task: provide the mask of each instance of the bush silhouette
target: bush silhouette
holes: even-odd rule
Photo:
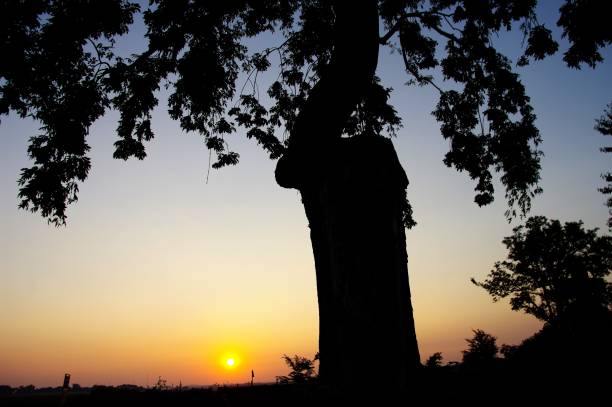
[[[474,334],[473,338],[465,340],[468,342],[468,350],[462,351],[463,355],[463,361],[464,365],[475,366],[485,366],[492,363],[496,358],[499,349],[496,343],[496,339],[497,338],[479,329],[473,330]]]
[[[312,360],[301,356],[295,355],[291,357],[283,354],[283,359],[291,370],[288,376],[277,376],[277,381],[281,383],[303,383],[314,378],[315,376],[315,370],[314,361],[317,360],[317,356]]]
[[[443,357],[441,352],[436,352],[430,356],[427,360],[425,364],[427,367],[432,368],[437,368],[442,366],[441,362],[442,362]]]

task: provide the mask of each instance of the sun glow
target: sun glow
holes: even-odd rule
[[[226,353],[221,356],[219,361],[222,367],[226,370],[234,370],[238,368],[241,364],[242,361],[239,355],[233,352],[230,352]]]

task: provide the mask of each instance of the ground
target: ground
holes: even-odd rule
[[[61,392],[41,394],[10,394],[0,395],[0,406],[78,406],[196,406],[200,407],[217,406],[291,406],[358,405],[378,406],[395,405],[518,405],[551,405],[555,403],[586,405],[603,405],[610,377],[607,370],[577,375],[573,377],[536,371],[526,372],[502,370],[494,368],[484,371],[468,371],[447,367],[434,369],[423,369],[413,383],[412,389],[402,394],[390,394],[387,388],[359,389],[348,395],[340,396],[313,382],[300,385],[276,385],[228,386],[219,388],[170,390],[138,389],[124,389],[101,387],[79,392],[68,392],[64,397]]]

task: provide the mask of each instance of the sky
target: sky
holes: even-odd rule
[[[38,124],[11,116],[1,118],[0,136],[0,384],[48,386],[60,385],[66,371],[80,385],[129,383],[153,386],[159,376],[176,385],[249,382],[252,369],[260,383],[289,372],[281,358],[283,354],[312,357],[317,350],[318,322],[314,265],[305,216],[298,192],[277,187],[273,173],[275,165],[256,144],[239,133],[230,138],[230,146],[241,154],[240,165],[209,172],[209,155],[200,136],[185,133],[168,117],[163,101],[152,116],[156,138],[147,145],[148,159],[127,161],[112,160],[117,113],[111,111],[90,128],[92,169],[86,182],[80,185],[79,201],[68,209],[68,226],[56,229],[36,214],[17,209],[17,180],[20,169],[30,165],[26,156],[27,138],[37,133]],[[408,267],[421,360],[435,352],[443,352],[444,361],[459,360],[473,329],[482,329],[498,337],[498,343],[516,344],[539,330],[542,324],[530,316],[512,311],[506,301],[494,303],[485,291],[470,283],[470,277],[483,280],[495,262],[507,256],[502,241],[520,221],[506,222],[504,193],[498,188],[494,204],[480,209],[473,201],[473,184],[467,175],[443,166],[442,159],[448,148],[431,113],[437,100],[435,89],[403,86],[408,79],[397,56],[382,48],[377,72],[386,86],[393,87],[392,101],[404,121],[394,145],[410,181],[408,193],[418,225],[407,233]],[[612,68],[609,48],[602,53],[607,61],[594,69],[572,70],[563,65],[560,54],[519,70],[538,117],[537,124],[543,138],[542,181],[543,193],[535,199],[531,213],[565,221],[584,220],[585,226],[607,232],[605,198],[597,190],[603,183],[599,175],[611,169],[610,157],[598,151],[608,141],[592,128],[611,98]],[[511,57],[520,55],[520,35],[511,32],[496,39],[496,45]],[[558,2],[550,1],[539,8],[541,19],[560,37],[554,25]],[[139,24],[122,45],[126,49],[142,49],[142,28]],[[273,38],[264,36],[251,44],[267,47]],[[236,362],[231,369],[223,364],[229,357]],[[382,357],[394,357],[377,348]]]

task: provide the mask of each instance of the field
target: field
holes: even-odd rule
[[[356,390],[349,394],[339,394],[319,385],[314,381],[306,384],[237,386],[229,386],[214,388],[161,390],[138,388],[95,387],[78,391],[69,391],[65,395],[59,390],[43,393],[8,394],[0,395],[0,406],[86,406],[197,406],[201,407],[216,406],[260,406],[379,405],[512,405],[519,406],[565,404],[569,403],[584,406],[606,405],[610,375],[607,369],[571,377],[566,374],[560,375],[535,371],[527,372],[506,371],[470,372],[449,368],[425,369],[414,380],[410,389],[400,394],[391,394],[387,388],[364,388]]]

